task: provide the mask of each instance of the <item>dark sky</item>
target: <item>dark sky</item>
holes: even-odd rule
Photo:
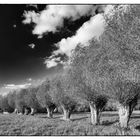
[[[64,23],[64,28],[58,32],[54,34],[50,33],[46,34],[43,38],[37,40],[37,36],[33,35],[32,32],[33,25],[26,25],[22,24],[23,16],[22,17],[24,10],[37,10],[35,7],[24,5],[12,4],[10,5],[0,5],[0,42],[1,40],[0,47],[0,87],[1,87],[5,84],[19,84],[24,82],[27,78],[37,79],[41,78],[48,74],[51,71],[47,69],[44,63],[44,58],[51,55],[52,51],[56,49],[54,45],[54,43],[56,43],[62,39],[63,38],[74,35],[76,31],[85,21],[89,20],[90,17],[84,17],[74,22],[70,22],[66,20]],[[33,49],[28,46],[28,45],[32,43],[36,44],[34,49]],[[39,10],[43,10],[45,6],[46,5],[38,5]]]

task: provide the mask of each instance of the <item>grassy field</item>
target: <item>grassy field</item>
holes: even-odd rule
[[[51,119],[47,118],[46,114],[37,114],[33,116],[29,115],[23,115],[7,114],[9,115],[0,114],[0,135],[27,135],[38,135],[42,136],[46,135],[50,136],[51,135],[55,136],[58,135],[69,135],[67,136],[74,135],[79,135],[77,136],[86,135],[96,135],[94,136],[101,135],[122,135],[122,131],[119,126],[118,120],[118,116],[116,112],[105,112],[102,114],[101,121],[101,125],[97,126],[91,125],[90,120],[90,114],[88,113],[73,114],[71,118],[72,118],[71,121],[66,122],[61,119],[63,117],[59,114],[55,114],[53,119]],[[140,112],[134,112],[132,116],[129,124],[130,128],[123,133],[123,135],[140,135]]]

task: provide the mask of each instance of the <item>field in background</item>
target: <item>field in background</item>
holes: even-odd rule
[[[29,115],[25,115],[5,114],[0,114],[0,135],[39,135],[41,136],[46,135],[50,136],[51,135],[68,135],[66,136],[75,135],[96,135],[94,136],[101,135],[122,135],[122,131],[119,126],[117,112],[105,112],[102,114],[101,121],[101,125],[97,126],[91,125],[90,120],[90,114],[88,113],[73,114],[71,117],[71,121],[67,121],[67,122],[61,119],[62,118],[61,114],[55,114],[53,119],[51,119],[47,118],[46,114],[37,114],[33,116]],[[125,131],[125,135],[140,135],[140,112],[136,110],[133,114],[129,123],[129,129]]]

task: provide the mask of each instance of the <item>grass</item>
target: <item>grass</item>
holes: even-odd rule
[[[62,135],[69,136],[73,136],[77,135],[79,136],[84,135],[84,136],[88,135],[92,135],[96,136],[101,135],[107,135],[105,136],[112,135],[140,135],[140,113],[138,112],[134,112],[130,120],[129,125],[129,129],[124,132],[123,132],[119,126],[118,120],[118,116],[116,112],[105,112],[102,114],[101,121],[101,125],[97,126],[91,125],[90,120],[90,114],[88,113],[73,114],[71,117],[71,121],[67,121],[67,122],[61,119],[63,117],[59,114],[55,114],[53,119],[47,118],[46,114],[37,114],[33,116],[29,115],[25,115],[5,114],[0,114],[0,135],[6,135],[4,136],[12,135],[10,136],[19,135],[23,135],[44,136],[52,136],[50,135],[57,136]]]

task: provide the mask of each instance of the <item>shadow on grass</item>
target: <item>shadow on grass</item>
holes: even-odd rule
[[[41,118],[52,119],[58,119],[62,117],[63,116],[54,116],[51,118],[50,118],[47,116],[42,116],[38,117]]]
[[[111,117],[118,116],[117,112],[115,115],[115,113],[113,114],[108,113],[106,114],[102,114],[103,117]]]
[[[140,119],[140,115],[134,114],[129,118],[138,119]]]
[[[76,118],[72,118],[71,121],[83,120],[84,119],[89,118],[86,116],[84,117]]]
[[[62,118],[62,115],[58,116],[54,116],[53,118],[55,119]]]
[[[102,125],[107,126],[109,126],[113,124],[118,122],[118,120],[111,121],[105,120],[107,121],[103,121],[102,124]]]
[[[51,119],[53,119],[46,116],[41,116],[38,118],[42,118]]]
[[[136,130],[140,131],[140,125],[136,126],[135,129],[138,129]]]

